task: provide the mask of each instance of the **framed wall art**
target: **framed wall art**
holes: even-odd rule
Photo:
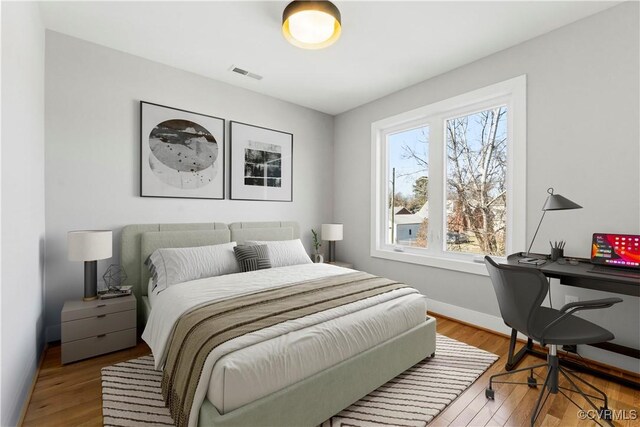
[[[140,137],[141,151],[141,197],[150,197],[225,199],[225,150],[224,146],[225,120],[220,118],[141,101],[141,133]]]
[[[292,185],[293,151],[293,134],[238,122],[230,121],[230,151],[231,199],[241,200],[283,201],[288,202],[292,201],[293,191]]]

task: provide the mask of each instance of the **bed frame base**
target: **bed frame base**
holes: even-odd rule
[[[226,414],[221,415],[207,398],[200,409],[198,425],[211,427],[254,426],[266,427],[271,426],[318,426],[323,422],[425,358],[434,355],[436,338],[436,320],[428,317],[424,323],[377,346],[306,379]]]

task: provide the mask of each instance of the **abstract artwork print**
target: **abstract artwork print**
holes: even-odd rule
[[[245,173],[244,184],[251,186],[258,186],[281,187],[281,169],[282,150],[280,146],[256,141],[249,141],[248,146],[245,150]]]
[[[141,197],[166,197],[224,199],[224,120],[219,118],[153,104],[141,102]]]
[[[230,126],[231,182],[231,199],[240,200],[292,201],[292,154],[293,135],[289,133],[252,125],[231,121]]]

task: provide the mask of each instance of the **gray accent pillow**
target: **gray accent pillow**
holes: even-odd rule
[[[271,268],[271,263],[269,257],[269,253],[267,245],[254,245],[252,246],[237,246],[233,248],[236,259],[242,272],[245,272]]]
[[[247,245],[266,245],[268,249],[270,261],[272,267],[281,267],[293,265],[308,264],[312,263],[312,262],[303,245],[300,239],[293,239],[295,240],[273,241],[255,241],[253,240],[244,242]]]

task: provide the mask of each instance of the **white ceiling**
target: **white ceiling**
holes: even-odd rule
[[[115,49],[331,114],[337,114],[550,31],[615,5],[620,2],[565,1],[455,2],[416,1],[412,2],[334,1],[342,12],[343,33],[337,43],[323,50],[311,51],[297,48],[287,43],[281,33],[281,15],[287,1],[250,2],[229,1],[221,2],[41,2],[42,15],[47,28]],[[260,82],[228,71],[232,64],[263,76]]]

